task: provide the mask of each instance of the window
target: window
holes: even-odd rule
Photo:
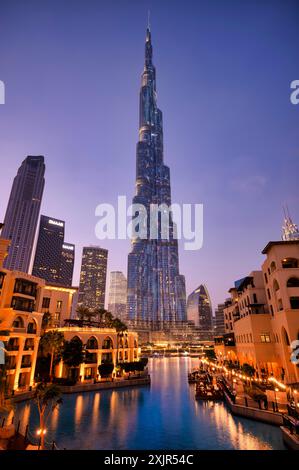
[[[270,301],[271,297],[270,291],[268,288],[267,291],[268,298]]]
[[[255,292],[253,295],[253,300],[255,304],[258,303],[257,296]]]
[[[270,334],[268,333],[264,333],[262,334],[261,335],[261,342],[264,343],[269,343],[271,342],[270,338]]]
[[[299,278],[293,277],[292,277],[288,279],[287,283],[287,287],[299,287]]]
[[[273,281],[273,287],[274,291],[278,291],[279,289],[279,285],[276,279]]]
[[[62,308],[62,301],[60,300],[58,300],[56,306],[56,310],[60,311]]]
[[[270,311],[272,316],[274,316],[274,312],[273,307],[270,303]]]
[[[283,306],[282,299],[278,299],[277,303],[278,305],[278,309],[279,311],[283,310]]]
[[[47,309],[49,308],[50,302],[50,298],[46,297],[44,297],[42,303],[42,308]]]
[[[290,297],[290,301],[291,309],[299,309],[299,297]]]
[[[270,265],[270,269],[272,273],[276,270],[276,264],[273,260]]]
[[[286,258],[282,260],[282,266],[284,269],[297,268],[298,268],[298,260],[294,258]]]
[[[268,283],[268,278],[266,273],[264,273],[265,282]]]

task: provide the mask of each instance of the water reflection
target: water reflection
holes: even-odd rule
[[[194,399],[194,387],[187,384],[187,371],[197,365],[197,359],[185,358],[160,358],[149,360],[149,366],[152,377],[151,387],[141,387],[68,395],[64,395],[61,407],[52,414],[47,435],[49,440],[55,440],[59,447],[70,449],[208,449],[283,449],[283,445],[279,428],[232,416],[223,403],[200,402]],[[18,406],[17,413],[24,423],[30,421],[30,429],[35,430],[39,421],[34,405],[27,402]]]

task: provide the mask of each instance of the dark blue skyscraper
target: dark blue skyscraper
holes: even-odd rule
[[[74,266],[75,246],[72,244],[64,242],[65,228],[65,222],[61,220],[43,215],[41,215],[40,222],[39,231],[32,273],[33,275],[44,279],[47,283],[69,287],[72,285],[73,270]]]
[[[4,267],[8,269],[28,272],[30,263],[34,240],[44,187],[45,182],[44,177],[45,171],[44,156],[28,156],[22,163],[13,182],[12,188],[6,212],[1,237],[10,240],[10,245],[8,255],[4,262]]]
[[[171,202],[170,177],[170,170],[163,162],[163,136],[162,111],[157,107],[156,84],[156,72],[152,60],[152,49],[150,28],[146,32],[145,59],[140,96],[139,139],[137,146],[136,179],[136,194],[133,199],[133,204],[141,204],[146,208],[148,216],[147,239],[136,238],[132,243],[132,250],[128,257],[128,285],[127,310],[128,318],[137,325],[142,323],[155,330],[164,328],[179,321],[186,321],[186,305],[185,282],[184,276],[179,274],[178,241],[173,237],[174,225],[170,216],[169,231],[169,239],[162,236],[161,221],[158,222],[158,239],[150,239],[149,232],[150,206],[153,204],[170,206]]]

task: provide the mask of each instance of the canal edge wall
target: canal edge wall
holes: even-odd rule
[[[85,392],[104,390],[113,389],[123,388],[135,386],[139,386],[150,385],[151,381],[150,376],[136,379],[129,379],[119,381],[101,382],[94,384],[86,384],[70,386],[58,386],[63,394],[67,394]]]
[[[250,407],[247,407],[242,405],[234,404],[224,390],[225,400],[231,412],[236,415],[255,420],[264,422],[268,424],[272,424],[278,426],[283,426],[283,415],[279,413],[275,413],[270,411],[262,410]]]
[[[299,439],[293,434],[292,434],[288,428],[284,426],[280,426],[281,432],[282,432],[283,440],[285,444],[289,449],[294,450],[299,450]]]

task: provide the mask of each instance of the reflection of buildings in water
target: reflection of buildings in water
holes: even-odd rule
[[[74,419],[75,425],[79,427],[81,423],[82,414],[83,412],[84,402],[83,395],[78,395],[76,398],[75,404],[75,408]]]
[[[241,422],[236,423],[236,422],[233,416],[222,403],[212,402],[200,402],[195,400],[195,407],[196,415],[200,415],[205,417],[205,419],[209,420],[211,426],[215,426],[219,432],[219,436],[224,436],[225,441],[225,435],[229,436],[229,440],[235,449],[246,450],[270,450],[271,446],[261,439],[248,432],[246,432]]]
[[[55,430],[58,429],[58,425],[59,411],[59,406],[52,411],[49,424],[51,428],[51,429]]]
[[[100,411],[100,393],[98,392],[94,394],[92,406],[91,419],[91,431],[92,429],[95,433],[96,432],[98,424],[98,420]]]

